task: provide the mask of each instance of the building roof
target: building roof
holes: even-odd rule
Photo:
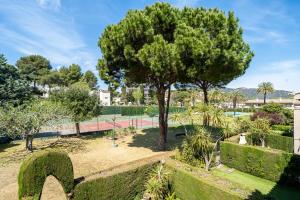
[[[292,99],[268,99],[267,98],[266,103],[272,103],[287,104],[293,104],[294,100]],[[263,99],[255,99],[253,100],[248,100],[244,103],[249,104],[262,104],[264,103]]]

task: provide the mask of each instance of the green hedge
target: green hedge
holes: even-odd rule
[[[228,191],[223,190],[221,187],[217,187],[214,185],[205,180],[205,178],[202,179],[195,176],[198,176],[185,170],[177,167],[176,166],[168,165],[168,167],[172,169],[173,172],[171,178],[171,186],[175,193],[178,198],[185,200],[200,200],[198,199],[213,200],[219,199],[226,200],[239,200],[243,199],[243,198],[235,194],[233,194]]]
[[[293,153],[294,149],[293,138],[290,137],[273,134],[267,134],[265,140],[266,146],[271,148],[276,149],[282,150],[291,153]],[[247,135],[246,139],[248,143],[256,145],[260,145],[260,141],[258,136],[255,134],[249,134],[251,135]]]
[[[66,153],[54,151],[47,150],[34,153],[27,159],[23,162],[20,169],[18,178],[19,190],[19,199],[26,199],[39,200],[42,192],[43,186],[47,176],[52,175],[60,182],[65,192],[66,193],[70,193],[73,188],[74,179],[72,162]]]
[[[145,106],[103,106],[100,114],[103,115],[121,114],[121,115],[126,116],[143,115],[147,113],[145,111],[147,107]],[[184,111],[186,109],[183,107],[169,107],[169,113],[180,112]],[[157,116],[159,113],[158,107],[155,107],[154,112]]]
[[[92,200],[132,200],[143,193],[146,179],[147,179],[148,173],[153,167],[153,164],[143,166],[136,169],[106,177],[101,177],[96,179],[83,182],[77,185],[74,190],[74,194],[73,199],[78,200],[83,200],[87,199]]]
[[[300,156],[285,152],[281,151],[275,151],[265,148],[254,147],[254,146],[241,145],[228,142],[221,142],[221,162],[228,166],[253,175],[273,181],[278,182],[278,181],[285,182],[295,182],[296,177],[300,175]]]

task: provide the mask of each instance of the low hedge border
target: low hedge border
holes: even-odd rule
[[[74,183],[73,165],[67,153],[50,150],[45,150],[33,154],[23,162],[20,168],[18,179],[19,189],[19,199],[34,200],[38,200],[40,199],[44,183],[48,175],[53,175],[61,184],[66,194],[71,193],[73,189]]]
[[[135,169],[120,173],[105,177],[99,177],[95,179],[82,182],[74,187],[73,199],[76,200],[90,199],[88,200],[132,200],[136,198],[140,199],[141,195],[143,194],[144,190],[145,181],[147,180],[148,174],[153,168],[155,164],[146,164],[146,165],[139,167]]]
[[[294,142],[292,137],[283,136],[274,134],[267,134],[265,140],[266,146],[271,148],[276,149],[282,150],[291,153],[293,153],[294,149]],[[254,134],[250,134],[246,136],[246,139],[249,144],[258,145],[260,145],[260,141],[258,136]]]
[[[300,174],[300,156],[285,152],[277,150],[277,151],[264,148],[254,147],[256,146],[241,145],[228,142],[221,142],[220,148],[221,152],[221,162],[228,166],[253,175],[276,182],[298,184],[297,178]]]
[[[236,200],[247,199],[254,192],[238,184],[234,183],[224,179],[224,180],[219,177],[217,177],[202,169],[196,168],[178,161],[172,160],[166,161],[166,166],[172,171],[170,180],[171,188],[175,193],[178,198],[185,200],[200,200],[198,199],[213,200],[219,199],[226,200]]]

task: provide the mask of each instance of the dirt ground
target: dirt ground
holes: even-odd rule
[[[166,152],[161,152],[156,149],[158,136],[157,131],[140,132],[134,136],[122,136],[116,140],[117,147],[113,147],[111,139],[104,137],[93,137],[89,136],[80,138],[67,138],[37,139],[33,141],[37,152],[40,149],[50,148],[63,149],[67,151],[73,163],[75,178],[92,174],[106,169],[133,161],[157,155],[158,156]],[[20,165],[22,161],[29,153],[24,150],[24,142],[16,142],[16,143],[4,146],[0,146],[0,199],[13,200],[18,200],[18,189],[17,178]],[[45,183],[41,199],[54,200],[66,199],[62,188],[55,178],[50,176],[47,179]],[[176,140],[173,136],[169,141],[172,143]]]

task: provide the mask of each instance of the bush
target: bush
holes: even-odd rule
[[[289,182],[297,183],[296,179],[300,174],[299,164],[300,162],[300,156],[280,151],[273,151],[266,149],[256,147],[240,145],[232,143],[226,142],[221,142],[221,162],[228,166],[253,175],[276,182],[280,182],[284,183]]]
[[[253,121],[259,118],[263,118],[268,119],[271,125],[285,124],[284,123],[284,116],[282,114],[276,113],[270,113],[259,111],[255,113],[251,116],[251,120]]]
[[[270,148],[282,150],[291,153],[293,153],[294,149],[293,142],[293,138],[289,137],[272,134],[268,134],[270,135],[266,135],[265,142],[267,147],[271,147]],[[255,145],[261,145],[261,143],[257,134],[249,134],[251,135],[247,135],[246,139],[248,143]]]
[[[173,172],[170,180],[172,189],[180,199],[187,200],[200,200],[198,199],[213,200],[219,199],[226,200],[240,200],[243,198],[239,196],[230,192],[228,188],[224,189],[221,187],[217,187],[216,183],[211,183],[203,178],[198,178],[196,174],[187,171],[179,168],[168,163],[168,166]]]
[[[263,112],[272,113],[282,113],[284,109],[282,105],[277,103],[267,103],[269,104],[265,104],[262,108],[261,110],[265,111]]]
[[[142,194],[145,189],[144,185],[149,173],[153,168],[153,164],[149,164],[138,168],[117,174],[105,177],[100,177],[96,179],[85,181],[77,185],[74,190],[74,194],[73,199],[76,200],[90,199],[91,200],[127,200],[134,199]]]
[[[280,131],[283,133],[280,133],[284,136],[293,137],[293,131],[294,133],[293,126],[289,125],[273,125],[272,128],[272,130],[276,131]]]
[[[122,108],[122,106],[103,106],[101,112],[102,115],[110,115],[117,114],[121,114]]]
[[[51,151],[47,150],[34,153],[27,159],[23,162],[20,169],[18,178],[19,190],[19,199],[28,199],[39,200],[42,192],[43,186],[47,176],[52,175],[61,183],[65,193],[70,193],[73,188],[74,179],[72,162],[66,153],[55,151]]]

